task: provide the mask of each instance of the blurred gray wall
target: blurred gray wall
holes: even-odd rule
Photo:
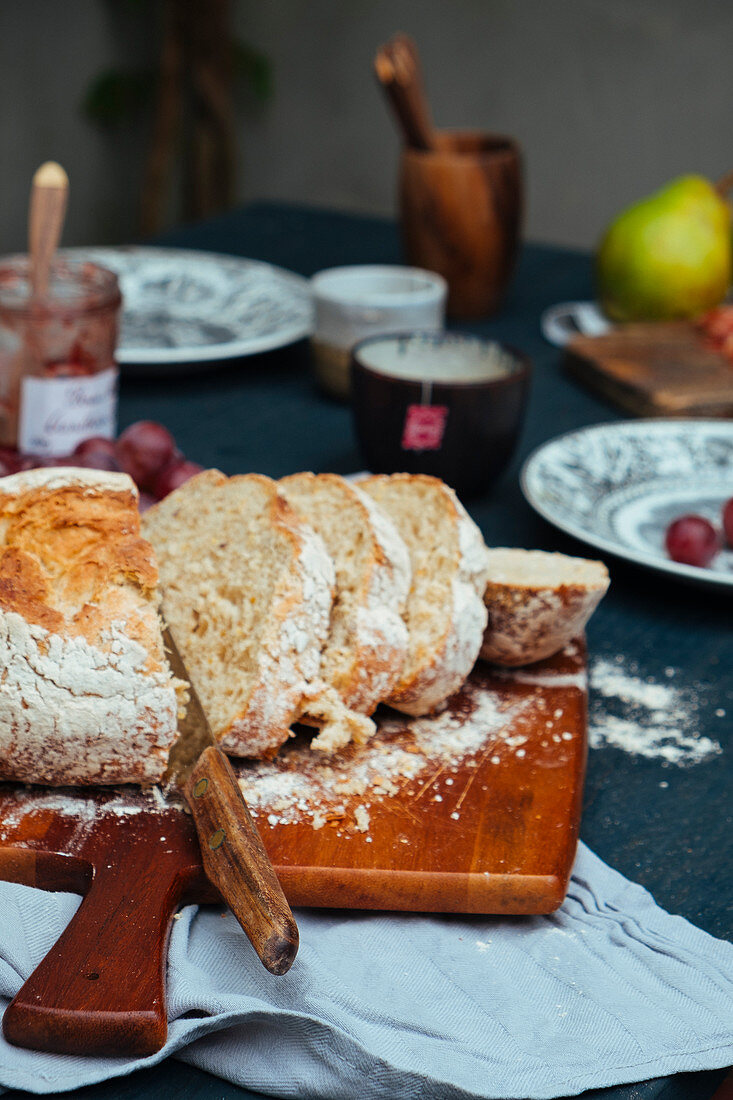
[[[729,0],[258,0],[233,0],[238,34],[272,58],[275,92],[264,106],[242,96],[239,113],[241,159],[238,187],[240,199],[271,198],[371,212],[392,213],[398,145],[395,130],[370,69],[375,47],[398,29],[411,33],[419,44],[436,123],[446,126],[475,126],[514,134],[524,148],[528,186],[526,237],[566,245],[592,247],[604,225],[620,208],[682,172],[695,171],[717,178],[733,167],[733,4]],[[0,74],[3,102],[0,111],[0,252],[24,247],[28,185],[34,168],[45,159],[58,158],[70,173],[72,188],[65,244],[136,240],[139,185],[146,138],[144,126],[129,125],[112,135],[99,131],[82,116],[79,104],[93,74],[113,66],[154,60],[154,40],[141,43],[137,28],[145,3],[120,0],[2,0],[0,7]]]

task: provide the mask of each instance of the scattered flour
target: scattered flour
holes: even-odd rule
[[[495,754],[491,759],[499,761],[509,752],[522,760],[527,736],[521,725],[538,703],[538,695],[531,691],[510,702],[499,693],[480,691],[469,682],[463,690],[463,705],[458,713],[447,709],[432,717],[412,719],[390,714],[379,721],[377,735],[364,745],[350,745],[338,755],[326,759],[316,758],[306,745],[293,744],[271,762],[259,762],[241,766],[239,782],[253,817],[264,817],[272,825],[291,825],[307,820],[315,830],[329,824],[351,831],[367,832],[370,821],[369,808],[374,802],[393,796],[405,786],[410,786],[413,802],[427,796],[435,802],[443,799],[434,789],[438,780],[449,791],[455,781],[451,775],[463,761],[473,768],[487,751]],[[460,817],[460,795],[456,790],[457,802],[451,817]]]
[[[22,820],[30,814],[43,816],[49,814],[68,819],[73,822],[74,828],[67,841],[68,852],[73,854],[75,847],[88,835],[95,823],[105,816],[120,818],[134,817],[143,813],[164,812],[182,808],[175,795],[167,801],[157,786],[145,791],[135,787],[110,789],[110,797],[102,801],[61,789],[40,792],[38,788],[18,787],[14,793],[14,802],[4,805],[0,829],[0,843],[9,839]]]
[[[696,729],[698,704],[691,690],[678,688],[669,682],[657,683],[640,677],[633,666],[627,670],[619,658],[615,660],[599,659],[592,664],[590,676],[591,692],[589,723],[589,743],[592,748],[611,746],[635,755],[660,759],[668,763],[683,766],[698,764],[722,752],[720,745],[709,737],[699,735]],[[668,682],[674,678],[674,669],[666,668],[665,675]]]
[[[510,757],[517,767],[535,767],[538,751],[547,763],[571,751],[575,734],[567,727],[577,709],[565,714],[569,698],[577,708],[586,683],[570,654],[569,672],[534,669],[531,676],[509,670],[478,673],[438,715],[412,719],[385,709],[379,715],[377,734],[365,745],[353,744],[326,758],[310,751],[311,732],[288,743],[273,761],[234,762],[242,791],[254,818],[273,827],[306,825],[314,831],[330,825],[341,836],[371,841],[370,831],[383,803],[390,802],[409,823],[426,803],[444,803],[444,816],[456,822],[486,789],[485,765],[501,767]],[[70,852],[86,838],[101,814],[118,817],[148,813],[160,814],[186,807],[156,787],[147,792],[113,788],[103,806],[72,791],[18,790],[13,803],[4,805],[0,831],[0,843],[10,838],[26,815],[50,812],[74,820],[75,829],[67,844]]]

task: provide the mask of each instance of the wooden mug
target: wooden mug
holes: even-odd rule
[[[405,147],[401,156],[399,195],[403,247],[409,263],[440,273],[447,280],[449,289],[447,311],[452,317],[473,318],[492,314],[499,308],[511,277],[517,256],[523,207],[521,154],[516,143],[508,137],[474,131],[456,132],[436,132],[434,149],[427,150]]]

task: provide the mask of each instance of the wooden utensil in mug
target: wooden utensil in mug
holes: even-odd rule
[[[392,107],[405,142],[408,146],[426,150],[435,147],[430,111],[424,89],[419,56],[415,43],[409,36],[399,33],[378,49],[374,61],[375,73]]]
[[[404,148],[401,158],[399,189],[400,216],[404,250],[409,263],[440,273],[449,285],[447,312],[451,316],[465,319],[493,314],[500,307],[517,259],[523,208],[523,187],[520,149],[510,137],[473,131],[457,132],[442,131],[434,134],[435,149]]]

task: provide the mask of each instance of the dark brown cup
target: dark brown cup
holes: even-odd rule
[[[406,147],[401,155],[399,189],[400,217],[404,252],[409,263],[442,274],[449,286],[447,309],[449,316],[460,318],[486,317],[499,309],[512,276],[518,252],[523,209],[523,189],[521,155],[517,144],[509,137],[474,131],[457,132],[443,131],[436,135],[437,148],[429,151]]]
[[[468,499],[485,493],[507,467],[515,448],[526,407],[531,370],[528,358],[516,350],[476,336],[447,332],[375,336],[360,342],[352,350],[352,404],[356,434],[366,466],[375,473],[424,473],[439,477]],[[464,380],[472,373],[464,365],[475,362],[475,372],[491,368],[493,376],[477,380]],[[408,378],[395,375],[414,371],[422,375]]]

